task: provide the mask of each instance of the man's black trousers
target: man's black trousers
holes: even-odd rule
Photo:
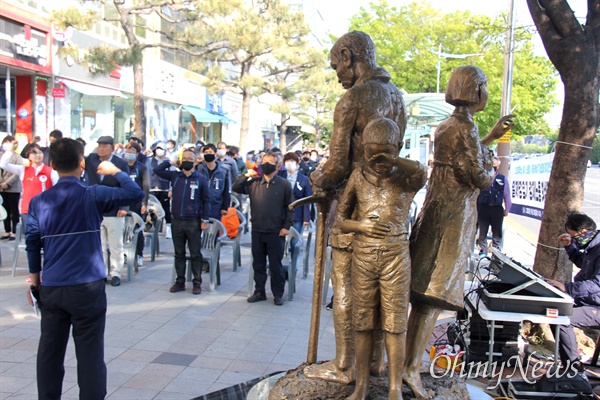
[[[71,327],[74,341],[77,361],[77,378],[80,391],[80,399],[102,399],[106,396],[107,374],[104,359],[104,335],[107,304],[104,280],[71,286],[44,286],[40,287],[41,333],[37,357],[37,382],[39,399],[48,400],[61,398],[64,369],[64,360]]]
[[[202,284],[201,274],[202,266],[201,241],[201,236],[202,232],[198,219],[190,219],[172,218],[172,238],[174,246],[174,250],[176,278],[176,283],[182,284],[185,283],[186,260],[186,242],[189,250],[194,284]]]
[[[492,232],[492,246],[500,251],[502,247],[502,230],[504,215],[504,209],[501,205],[493,206],[479,204],[477,205],[478,217],[478,222],[479,236],[477,241],[480,251],[480,253],[487,254],[487,236],[490,225]]]
[[[284,254],[285,236],[279,236],[279,232],[273,233],[264,233],[252,231],[252,251],[255,288],[255,292],[265,293],[265,287],[267,278],[266,263],[268,257],[271,280],[271,290],[274,297],[282,297],[284,292],[285,280],[282,264],[282,259]]]

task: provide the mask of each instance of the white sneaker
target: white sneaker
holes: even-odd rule
[[[141,256],[137,256],[137,262],[138,266],[143,266],[143,257]]]
[[[165,238],[167,239],[171,239],[172,237],[171,232],[171,228],[170,224],[167,224],[166,227],[166,231]]]

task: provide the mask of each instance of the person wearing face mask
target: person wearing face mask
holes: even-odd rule
[[[487,235],[490,225],[492,232],[492,246],[500,251],[502,247],[502,235],[503,219],[507,216],[512,206],[510,185],[506,176],[497,172],[501,160],[497,157],[493,157],[494,179],[492,185],[488,188],[480,192],[477,201],[478,225],[479,233],[477,243],[480,250],[479,257],[481,258],[487,255],[488,249]]]
[[[285,171],[279,171],[279,175],[288,180],[292,188],[295,200],[311,196],[312,192],[308,178],[299,172],[299,158],[297,154],[292,152],[287,152],[283,158],[283,162],[286,169]],[[302,234],[303,225],[308,225],[310,220],[310,205],[307,203],[301,207],[297,207],[294,211],[293,227],[301,234]],[[295,239],[292,239],[291,247],[295,245]]]
[[[43,151],[39,144],[29,144],[24,148],[23,152],[25,159],[22,164],[18,164],[8,163],[12,153],[5,153],[0,160],[0,168],[14,174],[18,175],[23,187],[22,196],[20,207],[21,219],[24,227],[26,222],[29,204],[32,198],[53,186],[59,179],[58,173],[48,166],[43,163]]]
[[[231,201],[229,189],[230,185],[228,172],[224,166],[216,163],[216,146],[210,143],[203,146],[203,156],[204,162],[198,165],[197,170],[207,179],[210,198],[210,208],[208,217],[221,220],[222,215],[226,215]]]
[[[175,165],[177,161],[164,161],[153,170],[156,175],[171,182],[172,188],[172,236],[174,249],[176,280],[170,289],[171,293],[185,291],[186,253],[186,243],[189,250],[193,277],[192,295],[198,295],[202,293],[201,286],[202,280],[201,276],[202,266],[201,241],[201,230],[206,229],[209,215],[209,193],[207,179],[194,168],[196,154],[190,150],[184,150],[182,154],[182,160],[180,165],[181,171],[171,171],[171,164]]]
[[[139,161],[139,156],[141,152],[141,148],[137,142],[131,142],[126,145],[124,154],[124,158],[127,162],[129,167],[128,172],[131,179],[137,183],[140,188],[144,191],[144,198],[142,201],[130,206],[130,210],[138,214],[145,220],[147,211],[147,205],[150,186],[150,178],[148,170],[145,164]],[[143,266],[143,256],[144,240],[143,233],[139,232],[136,251],[138,266]]]
[[[271,279],[271,288],[274,298],[274,305],[281,306],[284,302],[283,298],[285,281],[282,264],[286,236],[293,222],[294,214],[288,207],[294,199],[291,185],[286,179],[277,175],[277,156],[268,152],[262,159],[261,167],[263,175],[259,178],[256,171],[251,170],[245,175],[239,177],[232,186],[232,190],[241,194],[248,194],[250,199],[252,230],[252,251],[255,289],[254,294],[246,300],[251,303],[267,300],[265,289],[267,277],[266,262],[268,256]]]
[[[222,141],[217,143],[217,150],[216,154],[217,156],[216,160],[217,164],[222,165],[228,170],[229,174],[229,182],[233,182],[237,179],[239,174],[238,172],[237,163],[231,157],[227,155],[228,150],[225,142]]]
[[[0,174],[0,189],[3,202],[3,206],[7,212],[7,216],[4,220],[5,235],[0,238],[3,240],[15,240],[16,226],[19,221],[19,202],[22,190],[22,184],[18,174],[12,173],[3,168]],[[3,153],[2,158],[9,164],[18,165],[22,165],[22,158],[15,151],[18,145],[16,140],[13,136],[9,135],[2,140],[2,149]]]
[[[177,143],[173,140],[168,140],[166,144],[166,156],[172,161],[178,158],[178,152],[176,144]]]
[[[123,244],[124,218],[129,210],[129,206],[123,206],[118,209],[113,209],[107,212],[104,216],[101,227],[102,246],[104,250],[105,258],[108,262],[108,275],[111,275],[110,282],[111,286],[120,286],[121,271],[123,266]],[[116,187],[120,185],[118,181],[113,175],[103,175],[98,173],[98,166],[104,161],[109,161],[122,171],[129,171],[129,167],[126,161],[119,157],[113,154],[115,151],[114,141],[113,137],[107,136],[100,136],[97,141],[97,152],[87,156],[85,160],[85,168],[88,186],[97,185]]]
[[[165,239],[172,239],[171,226],[172,221],[171,216],[171,200],[169,196],[170,181],[159,176],[152,172],[151,174],[150,191],[157,199],[161,204],[165,213],[165,220],[166,224],[165,231]],[[165,148],[164,143],[159,143],[154,147],[153,156],[150,160],[150,171],[153,171],[160,164],[165,161],[169,161]],[[175,170],[175,167],[171,167],[172,170]]]
[[[572,327],[595,327],[600,326],[600,234],[593,219],[584,213],[574,212],[567,216],[565,227],[566,232],[558,237],[558,242],[563,246],[570,259],[580,270],[574,277],[572,282],[564,283],[555,280],[545,279],[549,284],[566,293],[574,299],[573,314],[569,316],[570,326],[559,326],[559,350],[562,366],[568,369],[583,371],[583,365],[580,359],[576,336]]]

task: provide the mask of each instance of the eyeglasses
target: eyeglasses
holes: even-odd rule
[[[30,153],[30,154],[37,155],[43,155],[43,152],[37,151],[33,151],[31,152]]]

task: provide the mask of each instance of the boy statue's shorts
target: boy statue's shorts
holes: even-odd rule
[[[410,293],[411,268],[408,239],[403,235],[402,237],[395,237],[393,242],[381,243],[370,243],[354,240],[353,245],[352,284],[353,305],[352,309],[354,329],[358,331],[374,330],[381,328],[387,332],[400,334],[406,332],[408,308]]]

